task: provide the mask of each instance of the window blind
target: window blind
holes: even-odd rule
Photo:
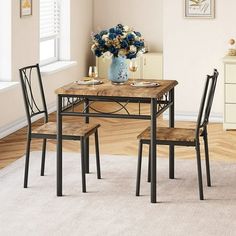
[[[59,0],[40,0],[40,39],[41,41],[53,38],[59,37],[60,29],[60,13]]]

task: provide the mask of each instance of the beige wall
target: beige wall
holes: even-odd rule
[[[11,76],[11,40],[10,42],[11,36],[11,14],[8,13],[11,12],[11,1],[4,1],[0,0],[0,50],[0,81],[9,81],[9,80]]]
[[[236,6],[236,1],[232,0],[224,1],[216,0],[216,15],[215,19],[185,19],[183,16],[183,0],[165,0],[163,4],[164,28],[163,42],[165,78],[178,80],[179,84],[176,89],[176,114],[196,114],[198,111],[204,82],[207,73],[213,73],[213,68],[217,68],[220,73],[211,115],[222,119],[223,107],[223,96],[224,86],[223,88],[224,75],[222,59],[227,52],[228,44],[228,40],[232,37],[236,38],[235,22],[236,20],[235,10]]]
[[[162,0],[120,0],[116,1],[108,0],[94,0],[94,31],[97,32],[103,29],[111,27],[119,23],[134,27],[134,29],[141,32],[147,41],[151,51],[155,52],[162,51],[162,44],[163,42],[162,37],[163,25],[162,16],[163,12],[162,7]]]
[[[90,58],[88,51],[90,51],[90,35],[92,31],[92,16],[93,0],[71,0],[71,60],[77,61],[77,66],[68,69],[62,72],[59,72],[52,75],[43,77],[43,81],[48,105],[52,106],[56,100],[56,96],[54,92],[54,89],[68,82],[76,80],[87,73],[87,70]],[[38,5],[39,1],[34,1],[33,6],[33,15],[28,17],[20,18],[19,0],[12,0],[12,79],[15,81],[19,81],[19,74],[18,69],[21,67],[32,64],[37,63],[39,59],[39,7]],[[0,93],[0,110],[5,112],[0,115],[0,135],[11,128],[20,124],[23,120],[25,116],[21,91],[19,86],[5,92],[4,91]]]
[[[198,110],[205,74],[211,72],[213,67],[219,68],[220,76],[213,108],[213,113],[217,115],[222,115],[223,101],[223,69],[221,59],[225,54],[227,50],[227,42],[229,38],[236,37],[233,23],[236,19],[235,12],[236,2],[233,0],[228,0],[227,4],[222,1],[216,0],[216,18],[212,20],[192,20],[183,18],[183,0],[149,0],[145,1],[141,0],[131,0],[127,1],[123,0],[116,1],[104,0],[71,0],[71,59],[78,62],[77,66],[66,70],[43,78],[48,105],[54,105],[56,97],[54,93],[55,88],[70,81],[75,80],[87,73],[87,69],[92,55],[90,51],[90,35],[92,31],[97,31],[114,25],[120,22],[132,26],[143,34],[145,38],[149,43],[150,51],[164,51],[164,76],[168,79],[175,79],[179,81],[176,91],[176,112],[180,114],[195,114]],[[38,2],[40,1],[35,0],[33,6],[33,16],[22,18],[19,15],[19,0],[12,0],[12,80],[19,81],[18,68],[30,64],[38,62],[39,52],[38,48],[39,38],[38,31],[39,25]],[[0,92],[0,108],[2,112],[0,116],[0,134],[22,121],[25,116],[20,88],[19,86],[5,92]]]

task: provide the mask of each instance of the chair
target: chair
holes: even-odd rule
[[[206,172],[207,176],[207,185],[211,187],[210,169],[209,160],[208,141],[208,137],[207,126],[209,121],[209,117],[213,101],[216,85],[218,74],[218,72],[215,68],[213,76],[206,75],[207,77],[198,116],[196,127],[195,129],[185,128],[173,128],[163,127],[157,128],[156,134],[157,136],[156,144],[163,145],[186,146],[191,146],[195,147],[196,151],[197,165],[198,176],[199,192],[200,200],[204,199],[203,193],[202,178],[201,162],[200,151],[200,145],[199,138],[203,137],[205,149]],[[136,196],[139,196],[140,192],[141,165],[142,161],[142,154],[143,144],[149,144],[149,153],[148,176],[148,182],[150,182],[150,126],[142,132],[138,136],[139,141],[138,164],[137,169]]]
[[[20,74],[20,78],[24,101],[27,118],[28,125],[28,129],[26,149],[25,174],[24,172],[24,188],[27,188],[28,184],[28,176],[29,166],[30,150],[31,140],[35,138],[36,139],[43,139],[42,151],[41,170],[41,176],[44,176],[45,162],[46,147],[47,139],[57,139],[57,127],[56,122],[48,122],[48,114],[45,97],[41,76],[40,69],[38,64],[19,69]],[[80,140],[81,148],[81,161],[82,183],[82,191],[86,193],[86,178],[85,174],[86,170],[86,166],[84,154],[85,148],[85,141],[90,135],[94,134],[95,138],[95,144],[97,171],[97,178],[100,179],[101,178],[100,165],[99,148],[98,137],[98,129],[101,125],[97,124],[77,123],[75,124],[71,123],[63,123],[63,133],[62,138],[65,140]],[[44,116],[44,124],[38,127],[33,129],[32,124],[32,118],[36,118],[35,117]]]

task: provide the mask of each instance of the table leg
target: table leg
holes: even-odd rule
[[[85,165],[86,173],[89,173],[89,137],[87,137],[84,142],[84,149]],[[85,113],[89,113],[89,100],[87,99],[85,99],[84,104],[84,109]],[[89,117],[85,117],[85,123],[89,123]]]
[[[151,203],[156,203],[156,122],[157,104],[157,100],[154,98],[152,98],[151,101],[151,143],[150,141],[151,149]]]
[[[174,179],[174,167],[175,169],[174,165],[175,163],[174,156],[174,145],[169,145],[169,177],[170,179]],[[175,111],[174,104],[174,87],[170,92],[170,98],[169,98],[172,103],[171,107],[170,105],[169,116],[169,127],[174,127],[174,109]]]
[[[61,113],[62,109],[62,98],[59,94],[57,100],[57,196],[62,196],[62,117]]]

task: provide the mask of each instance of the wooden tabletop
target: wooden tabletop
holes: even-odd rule
[[[179,83],[174,80],[143,80],[137,79],[139,80],[130,79],[125,83],[120,85],[116,85],[112,84],[109,80],[105,79],[98,79],[102,81],[102,83],[98,85],[80,85],[75,82],[56,89],[55,93],[59,95],[76,95],[99,96],[127,97],[138,98],[159,98],[169,91]],[[155,82],[161,85],[157,87],[148,87],[150,88],[142,87],[135,87],[130,85],[136,81],[146,81]]]

